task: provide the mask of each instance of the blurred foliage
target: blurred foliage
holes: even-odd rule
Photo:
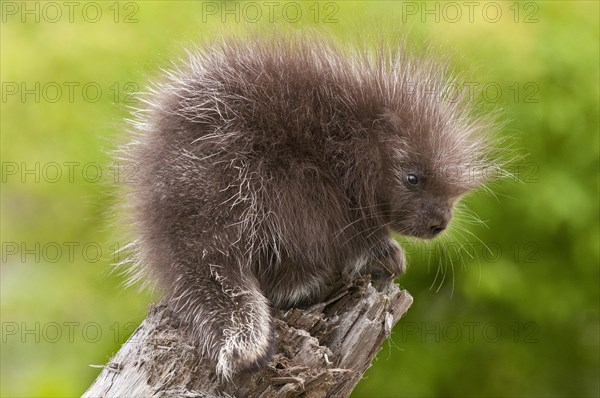
[[[432,396],[599,396],[599,206],[598,195],[599,147],[599,60],[598,3],[593,1],[495,2],[502,10],[498,21],[486,2],[476,2],[471,23],[468,7],[460,1],[461,18],[443,2],[344,1],[340,2],[291,2],[304,11],[295,27],[311,25],[344,37],[378,28],[392,36],[409,30],[414,40],[423,40],[452,54],[454,65],[481,88],[488,83],[501,91],[496,102],[492,91],[484,98],[488,105],[500,107],[507,122],[501,133],[523,158],[511,168],[519,181],[509,179],[493,187],[494,195],[481,191],[468,199],[467,207],[486,223],[481,224],[465,210],[449,238],[425,245],[412,241],[404,242],[411,268],[399,281],[416,300],[354,393],[353,397]],[[1,396],[79,396],[99,372],[88,365],[105,363],[143,318],[154,295],[120,287],[125,277],[111,271],[112,251],[123,244],[109,221],[113,194],[107,183],[116,176],[108,153],[127,116],[128,95],[200,37],[234,26],[237,13],[223,14],[218,6],[237,11],[240,22],[258,17],[245,3],[171,1],[75,3],[71,23],[68,6],[60,2],[61,18],[44,2],[2,2],[1,44],[2,232],[1,302],[2,329]],[[284,4],[278,2],[270,15],[266,3],[254,2],[262,9],[262,21],[275,14],[275,22],[285,23]],[[21,96],[23,88],[33,89],[39,82],[41,97],[37,103],[34,93]],[[52,82],[62,87],[62,95],[55,103],[47,100],[55,97]],[[53,163],[59,165],[63,177],[56,179]],[[93,88],[98,86],[103,90],[96,102]],[[99,7],[103,13],[97,22],[93,11]],[[68,82],[77,84],[70,99]],[[101,165],[102,175],[97,182],[94,173]],[[287,20],[297,18],[290,7]],[[34,14],[22,13],[25,6]]]

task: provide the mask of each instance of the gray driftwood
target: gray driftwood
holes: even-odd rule
[[[83,397],[343,397],[347,397],[370,365],[393,326],[408,309],[412,302],[410,294],[391,282],[372,282],[368,278],[357,280],[333,294],[323,302],[306,309],[294,309],[275,313],[277,348],[272,361],[259,372],[238,376],[233,382],[223,383],[216,379],[212,365],[198,355],[198,351],[177,328],[177,317],[163,304],[154,305],[150,310],[147,318],[105,367]]]

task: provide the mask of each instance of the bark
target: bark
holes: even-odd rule
[[[393,326],[408,309],[412,302],[411,294],[389,281],[372,281],[368,277],[355,280],[320,303],[305,309],[293,309],[275,312],[277,348],[271,362],[257,372],[237,376],[233,382],[221,382],[215,375],[212,364],[198,355],[198,350],[177,327],[177,316],[162,303],[152,306],[146,319],[104,368],[96,380],[83,396],[88,397],[323,397],[348,397],[370,365]]]

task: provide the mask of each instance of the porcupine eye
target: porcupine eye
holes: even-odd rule
[[[413,186],[417,185],[419,181],[418,177],[414,174],[407,174],[406,176],[406,180],[408,184]]]

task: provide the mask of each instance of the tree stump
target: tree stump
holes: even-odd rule
[[[395,324],[411,305],[412,301],[410,294],[390,281],[371,281],[369,276],[356,279],[331,295],[322,302],[305,309],[294,308],[286,311],[275,311],[276,335],[276,351],[271,361],[260,371],[236,376],[232,382],[224,382],[218,379],[210,362],[199,355],[199,351],[179,328],[177,317],[163,302],[152,306],[146,319],[104,368],[99,376],[82,397],[262,397],[347,397],[366,371]]]

